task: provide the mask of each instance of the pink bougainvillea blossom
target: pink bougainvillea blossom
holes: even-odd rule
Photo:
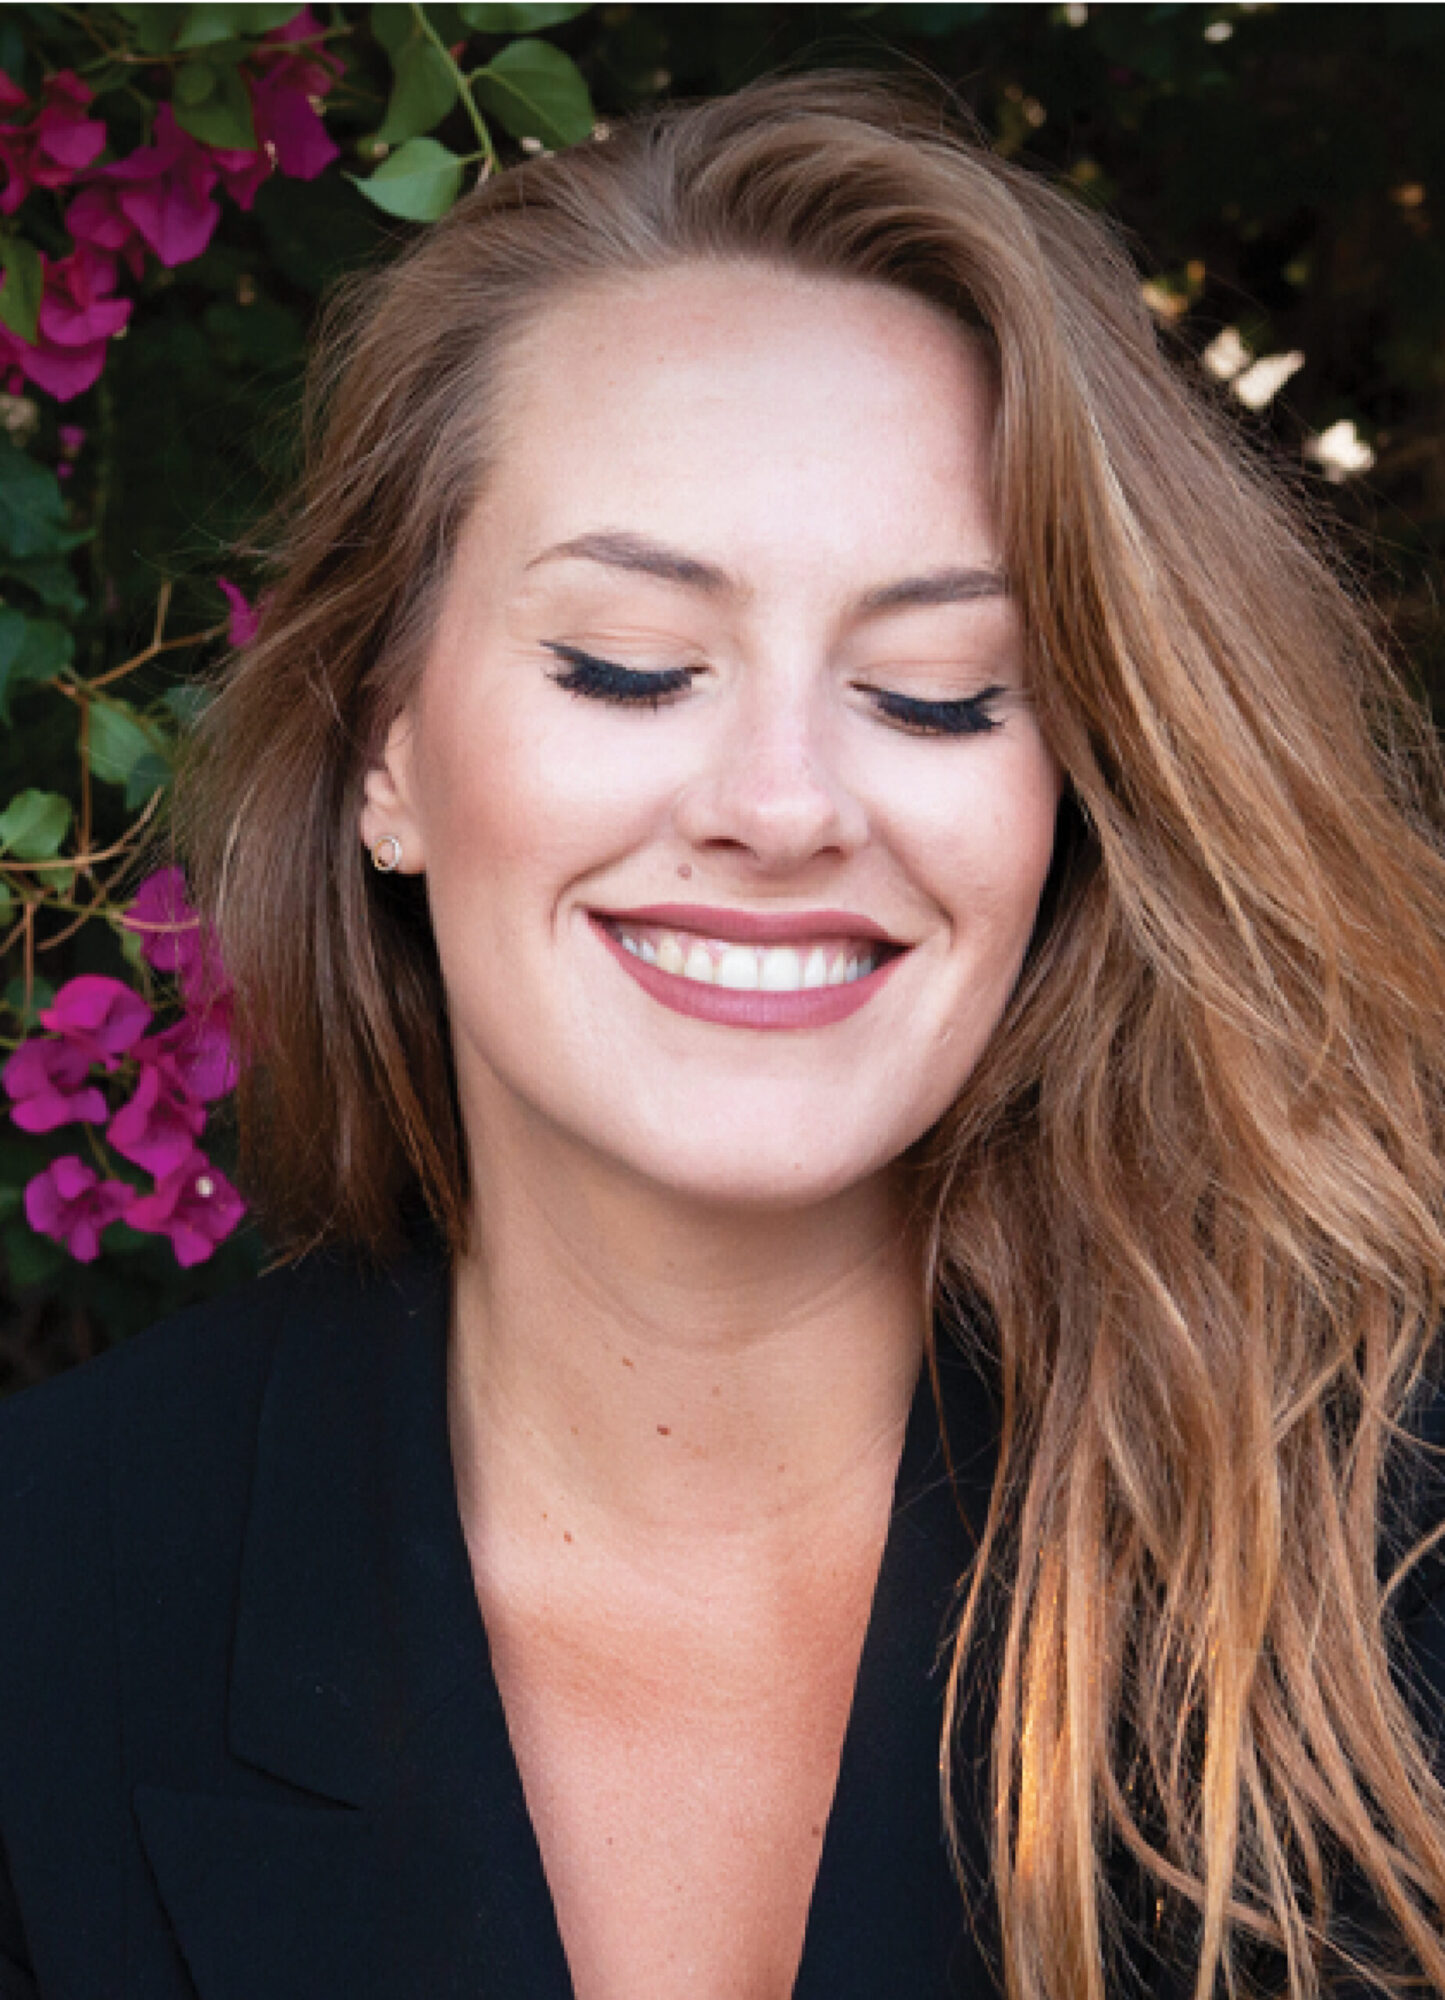
[[[59,1158],[29,1182],[23,1195],[27,1220],[34,1231],[63,1244],[76,1259],[89,1264],[99,1253],[101,1232],[112,1223],[126,1217],[137,1196],[134,1189],[122,1181],[100,1179],[93,1169],[73,1154]]]
[[[229,644],[238,649],[248,645],[254,638],[259,625],[260,607],[249,603],[242,591],[225,577],[217,577],[217,585],[230,606],[227,635]]]
[[[246,1205],[233,1186],[199,1151],[195,1151],[173,1172],[159,1180],[153,1193],[134,1199],[125,1217],[132,1227],[150,1233],[167,1235],[180,1265],[187,1268],[210,1258],[219,1243],[232,1233],[246,1212]]]
[[[106,124],[83,115],[94,94],[71,70],[55,73],[43,83],[39,111],[25,124],[0,117],[0,165],[5,171],[5,186],[0,192],[0,213],[15,214],[33,187],[57,188],[67,185],[97,157],[107,141]],[[30,101],[8,76],[0,71],[0,114],[22,112]]]
[[[142,955],[155,970],[177,976],[186,1003],[193,1011],[214,1014],[224,1026],[230,989],[213,935],[201,920],[188,900],[183,871],[177,866],[156,871],[142,882],[122,923],[142,935]]]
[[[213,1012],[202,1016],[188,1016],[137,1045],[133,1053],[140,1063],[158,1066],[172,1081],[176,1091],[197,1102],[210,1103],[233,1091],[239,1074],[226,1022]]]
[[[260,187],[273,171],[273,158],[263,146],[254,150],[210,148],[210,156],[217,169],[221,185],[240,208],[249,212]]]
[[[145,275],[147,246],[144,238],[121,206],[119,189],[107,182],[97,180],[82,189],[70,202],[64,212],[65,226],[77,244],[84,243],[124,259],[132,277],[139,281]]]
[[[73,1121],[104,1122],[110,1111],[104,1094],[90,1079],[91,1057],[71,1042],[49,1037],[27,1040],[8,1058],[3,1071],[4,1089],[13,1102],[12,1120],[20,1129],[33,1133],[46,1132]]]
[[[210,149],[181,129],[169,104],[162,104],[157,111],[152,143],[101,169],[98,177],[119,187],[116,204],[163,265],[171,267],[193,260],[206,249],[221,216],[212,195],[219,173]]]
[[[312,100],[326,96],[344,67],[340,60],[323,47],[298,46],[319,39],[323,29],[308,5],[285,24],[267,33],[257,45],[251,95],[257,134],[263,148],[286,175],[307,180],[315,178],[340,155],[327,131]]]
[[[88,1061],[102,1063],[109,1071],[140,1040],[152,1018],[152,1011],[145,1001],[122,981],[100,975],[80,975],[61,987],[50,1006],[39,1013],[43,1025],[86,1054]]]
[[[206,1110],[183,1090],[173,1069],[158,1062],[142,1064],[135,1093],[112,1118],[105,1135],[118,1154],[151,1172],[158,1180],[177,1171],[193,1150],[195,1141],[205,1127]]]
[[[81,241],[70,255],[57,261],[41,256],[44,286],[35,341],[25,341],[7,328],[0,328],[0,366],[14,364],[25,377],[61,401],[66,401],[93,385],[103,368],[109,339],[127,324],[133,309],[132,301],[112,296],[116,277],[115,258],[90,243]]]

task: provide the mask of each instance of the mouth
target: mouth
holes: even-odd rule
[[[592,923],[619,961],[650,994],[678,1011],[732,1025],[760,1028],[820,1026],[847,1016],[871,999],[889,968],[908,950],[869,921],[841,912],[811,912],[788,916],[687,908],[685,924],[675,906],[628,913],[589,911]]]
[[[785,943],[766,945],[735,942],[659,925],[599,918],[622,948],[649,965],[692,983],[738,991],[796,992],[848,985],[870,974],[889,956],[900,948],[856,937],[801,938]]]

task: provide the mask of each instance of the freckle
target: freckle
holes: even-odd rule
[[[574,1425],[571,1428],[571,1434],[575,1437],[579,1435],[579,1430],[578,1426]]]
[[[671,1435],[670,1427],[658,1424],[657,1428],[658,1434],[665,1437]]]
[[[711,1392],[712,1396],[716,1397],[720,1395],[721,1393],[720,1385],[713,1385]]]
[[[563,1536],[564,1542],[571,1544],[573,1541],[573,1537],[570,1531],[563,1531]]]
[[[815,1824],[811,1829],[812,1838],[821,1838],[822,1834],[822,1830],[821,1826]]]
[[[628,1357],[622,1356],[622,1365],[629,1369],[634,1369],[636,1364]]]

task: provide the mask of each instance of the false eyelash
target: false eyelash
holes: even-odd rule
[[[648,671],[630,669],[559,642],[544,642],[545,648],[566,665],[549,677],[566,691],[587,698],[625,706],[646,706],[655,710],[664,701],[686,689],[699,668],[678,668]],[[917,734],[959,735],[988,733],[1002,725],[988,710],[1003,690],[992,685],[973,696],[951,700],[923,700],[880,689],[866,689],[884,716]]]
[[[663,700],[686,689],[697,669],[681,668],[647,671],[632,670],[561,643],[546,643],[546,649],[565,663],[564,669],[549,676],[563,689],[583,697],[622,705],[658,707]]]
[[[947,700],[919,699],[880,689],[869,689],[880,710],[892,720],[918,733],[945,735],[983,734],[1001,727],[1001,720],[988,711],[1004,690],[995,684],[970,697]]]

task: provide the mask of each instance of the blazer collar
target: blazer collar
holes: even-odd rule
[[[495,1682],[456,1503],[445,1400],[449,1278],[442,1256],[423,1252],[384,1277],[320,1260],[299,1279],[280,1329],[261,1412],[231,1658],[228,1747],[250,1774],[248,1790],[219,1796],[142,1783],[133,1795],[143,1837],[200,2000],[314,2000],[314,1994],[571,2000],[572,1987]],[[990,1487],[993,1444],[978,1377],[956,1358],[944,1364],[957,1488],[949,1489],[927,1384],[916,1399],[796,1988],[800,2000],[907,1991],[921,1999],[991,1989],[961,1924],[940,1835],[919,1803],[936,1796],[943,1681],[936,1645]],[[986,1737],[977,1703],[968,1710],[965,1763],[981,1764]],[[253,1773],[282,1782],[270,1793]]]
[[[488,1652],[458,1513],[450,1457],[446,1395],[449,1273],[442,1257],[420,1253],[393,1272],[360,1281],[338,1269],[322,1278],[281,1331],[261,1418],[254,1490],[243,1558],[229,1709],[230,1746],[241,1759],[340,1803],[371,1806],[386,1788],[396,1756],[417,1724],[464,1684],[490,1679]]]

